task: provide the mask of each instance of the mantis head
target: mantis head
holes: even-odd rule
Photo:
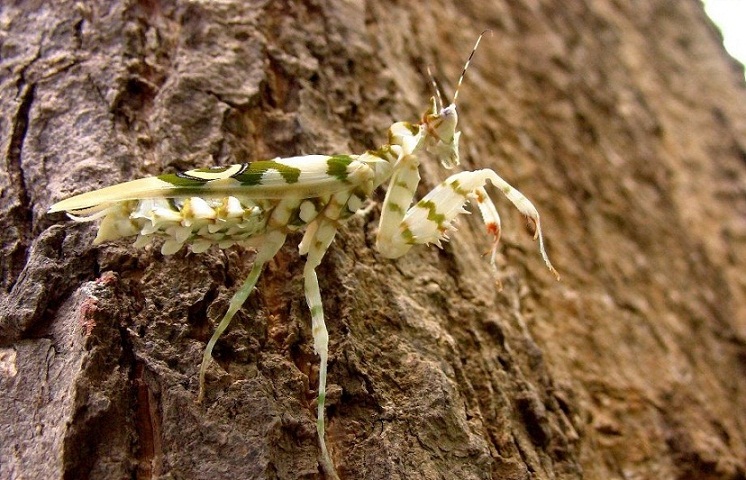
[[[452,101],[448,106],[444,106],[441,92],[429,68],[428,71],[436,96],[431,97],[431,105],[422,117],[421,126],[424,130],[425,142],[425,149],[436,157],[445,168],[450,169],[460,164],[459,151],[459,141],[461,132],[456,130],[458,122],[458,117],[456,105],[456,101],[467,70],[483,36],[488,30],[480,34],[468,59],[465,64],[457,85]]]

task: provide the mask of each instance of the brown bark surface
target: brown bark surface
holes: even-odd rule
[[[50,204],[73,194],[160,172],[301,154],[360,152],[386,142],[385,130],[394,120],[417,120],[431,95],[427,65],[451,92],[478,32],[491,28],[475,58],[459,98],[463,169],[493,168],[534,201],[542,215],[550,256],[564,277],[559,283],[545,270],[520,216],[492,190],[503,215],[504,238],[500,259],[501,293],[482,253],[490,247],[477,214],[461,220],[459,231],[444,249],[417,247],[400,260],[383,259],[373,248],[382,190],[370,212],[345,224],[318,271],[331,339],[328,442],[342,479],[746,479],[746,94],[742,69],[724,54],[719,35],[696,0],[629,2],[610,0],[363,2],[357,0],[305,1],[5,1],[0,8],[0,403],[0,478],[19,479],[321,479],[314,421],[317,372],[295,234],[266,270],[256,290],[218,345],[204,405],[196,404],[197,372],[203,348],[235,288],[249,271],[254,253],[243,248],[162,256],[157,248],[133,249],[127,241],[92,247],[95,227],[45,214]],[[421,195],[450,173],[423,158]]]

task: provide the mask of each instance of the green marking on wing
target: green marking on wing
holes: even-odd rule
[[[237,180],[243,185],[250,186],[257,185],[261,185],[262,176],[269,170],[276,170],[288,184],[297,183],[301,172],[300,168],[291,167],[275,161],[271,160],[269,161],[259,161],[251,162],[243,173],[231,177]]]
[[[232,165],[221,167],[218,166],[198,168],[190,171],[190,172],[216,174],[223,173],[231,169],[236,168]]]
[[[156,177],[158,179],[169,183],[176,187],[200,187],[205,185],[208,181],[198,179],[183,177],[176,174],[164,174]]]
[[[345,181],[348,175],[347,168],[350,163],[355,160],[349,155],[332,155],[327,161],[328,168],[326,173],[330,176],[334,177],[340,180]]]
[[[204,181],[222,180],[233,177],[243,171],[247,166],[247,164],[233,164],[235,165],[207,167],[199,168],[176,174],[178,177]]]

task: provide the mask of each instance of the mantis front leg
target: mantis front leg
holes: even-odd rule
[[[448,241],[448,233],[454,230],[453,221],[460,213],[467,213],[463,206],[470,201],[476,201],[486,226],[487,233],[493,237],[493,245],[491,251],[491,263],[494,267],[496,250],[501,231],[500,219],[494,204],[483,188],[488,181],[497,187],[535,227],[534,238],[538,240],[540,253],[549,270],[559,279],[559,275],[552,265],[545,250],[539,214],[531,202],[521,193],[490,169],[485,169],[469,172],[460,172],[449,177],[403,214],[402,203],[396,200],[406,197],[406,192],[410,203],[417,184],[413,179],[419,180],[419,174],[415,177],[402,173],[397,181],[394,176],[384,205],[378,239],[379,250],[383,255],[395,258],[404,254],[414,245],[434,243],[440,245],[441,241]],[[384,223],[385,218],[402,218],[396,226],[390,221]],[[405,185],[409,187],[409,191],[405,192]]]

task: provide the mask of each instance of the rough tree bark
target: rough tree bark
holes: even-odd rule
[[[519,218],[503,201],[502,293],[481,254],[489,247],[476,215],[468,218],[444,250],[420,247],[398,261],[383,260],[372,248],[379,208],[349,222],[336,239],[319,271],[331,339],[328,443],[343,479],[746,478],[746,96],[741,68],[728,58],[698,1],[447,1],[421,2],[183,0],[74,2],[6,1],[0,8],[0,211],[2,250],[0,286],[0,478],[82,479],[320,478],[313,406],[317,376],[295,235],[269,266],[255,292],[217,348],[205,405],[195,404],[199,355],[234,289],[247,272],[254,253],[240,248],[164,257],[155,249],[135,250],[126,242],[91,247],[94,228],[44,213],[52,202],[76,193],[159,172],[296,154],[359,152],[385,142],[385,129],[395,120],[416,120],[432,95],[425,67],[430,64],[449,92],[479,31],[493,30],[476,57],[460,98],[463,168],[493,167],[532,199],[543,215],[550,253],[564,280],[558,284],[544,268]],[[447,175],[434,161],[423,163],[423,193]]]

